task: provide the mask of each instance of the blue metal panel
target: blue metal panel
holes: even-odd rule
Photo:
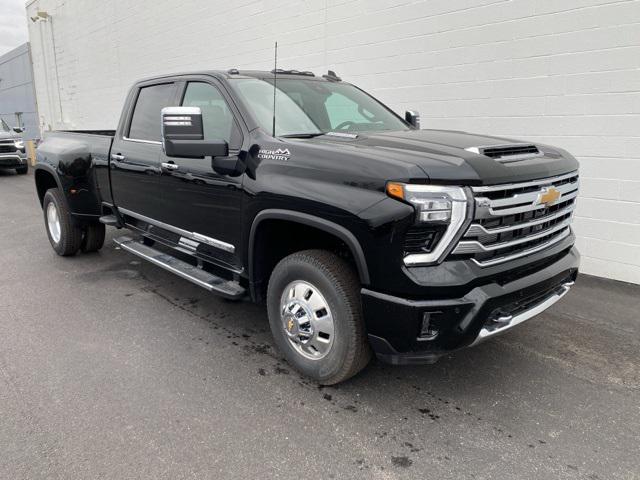
[[[0,57],[0,117],[6,121],[10,126],[17,126],[18,120],[16,113],[21,112],[22,127],[26,129],[23,138],[28,139],[36,139],[40,136],[31,62],[29,44],[26,43]]]

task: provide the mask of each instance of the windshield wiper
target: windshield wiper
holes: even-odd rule
[[[317,133],[298,133],[292,134],[280,135],[280,137],[287,138],[312,138],[324,135],[327,133],[325,132],[321,132]]]

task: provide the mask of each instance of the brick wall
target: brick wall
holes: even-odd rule
[[[30,23],[37,95],[45,128],[115,128],[127,87],[136,79],[157,73],[208,68],[272,68],[273,42],[279,40],[280,67],[325,71],[329,68],[371,92],[397,110],[416,109],[422,112],[424,128],[444,128],[515,137],[562,146],[577,156],[581,162],[582,188],[575,226],[585,272],[640,284],[640,1],[586,0],[413,0],[300,0],[225,1],[213,0],[167,1],[35,0],[26,6],[31,17],[40,8],[53,16],[53,22]]]

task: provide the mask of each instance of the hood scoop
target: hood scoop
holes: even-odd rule
[[[494,159],[502,163],[508,163],[515,162],[543,155],[535,144],[508,144],[506,145],[498,145],[474,147],[471,147],[464,149],[470,152],[486,156]]]

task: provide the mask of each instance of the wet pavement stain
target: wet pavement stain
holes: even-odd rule
[[[407,468],[411,466],[413,462],[411,459],[405,456],[391,456],[391,461],[393,465],[398,467]]]

